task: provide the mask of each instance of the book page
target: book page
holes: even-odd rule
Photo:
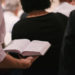
[[[15,39],[17,40],[13,40],[6,48],[3,49],[5,50],[15,52],[16,51],[20,51],[21,54],[25,48],[29,45],[30,41],[31,40],[25,39]]]
[[[25,51],[31,53],[29,52],[33,53],[36,52],[42,54],[40,55],[44,55],[48,49],[51,45],[50,43],[46,41],[41,41],[36,40],[32,41],[29,45],[30,46],[27,46],[26,50],[25,48]],[[31,54],[34,55],[36,54]]]

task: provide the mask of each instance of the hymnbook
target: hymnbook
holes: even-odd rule
[[[52,45],[47,41],[43,41],[35,40],[31,41],[27,39],[15,39],[17,40],[13,40],[6,48],[3,49],[7,52],[13,52],[21,54],[23,56],[28,56],[41,55],[45,55],[45,54],[50,47]]]

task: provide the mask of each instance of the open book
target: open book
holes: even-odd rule
[[[30,56],[41,55],[45,55],[45,54],[50,47],[52,45],[47,41],[43,41],[35,40],[31,41],[27,39],[15,39],[17,40],[13,40],[6,48],[3,49],[7,52],[13,52],[21,54],[23,56]]]

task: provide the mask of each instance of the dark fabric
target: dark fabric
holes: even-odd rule
[[[23,70],[21,69],[0,69],[0,75],[23,75]]]
[[[23,19],[16,23],[13,28],[12,35],[12,39],[25,39],[23,38],[28,39],[32,40],[30,41],[34,40],[38,40],[49,41],[52,45],[48,52],[47,52],[45,56],[41,57],[43,56],[38,57],[40,58],[35,61],[37,62],[34,62],[31,68],[26,70],[24,70],[24,75],[44,75],[42,74],[47,75],[57,75],[58,70],[59,54],[61,45],[62,39],[64,32],[67,21],[67,17],[61,14],[57,13],[56,14],[54,13],[49,13],[49,14],[42,16],[38,17],[30,18]]]
[[[64,36],[62,47],[61,52],[60,62],[59,75],[75,75],[75,11],[73,11],[70,15],[69,19],[66,30]]]
[[[9,69],[0,69],[0,75],[10,75],[11,70]]]

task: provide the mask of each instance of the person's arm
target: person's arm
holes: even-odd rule
[[[32,65],[33,61],[35,58],[31,57],[29,57],[25,59],[18,59],[11,57],[13,56],[7,55],[6,56],[4,59],[0,64],[0,68],[28,68]]]

